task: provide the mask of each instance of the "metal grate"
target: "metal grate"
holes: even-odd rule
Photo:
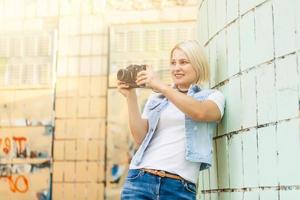
[[[171,74],[169,68],[170,63],[169,59],[160,59],[159,62],[158,66],[160,66],[160,68],[156,70],[159,72],[160,76],[160,78],[166,82],[171,83]]]
[[[53,34],[47,33],[35,33],[31,34],[27,33],[16,33],[12,34],[3,34],[3,36],[0,36],[0,87],[5,87],[18,86],[16,87],[28,86],[51,85],[53,77],[53,67],[54,59],[52,42],[53,40]]]
[[[157,31],[155,30],[146,30],[144,34],[145,48],[146,51],[156,51],[157,49],[157,39],[158,41]]]
[[[159,35],[160,43],[159,41],[160,47],[160,49],[163,50],[167,51],[168,50],[172,47],[173,43],[172,39],[173,37],[174,31],[171,29],[162,29],[161,31],[160,29]]]
[[[6,38],[0,38],[0,57],[7,57],[8,53],[8,42]]]
[[[51,54],[51,41],[49,37],[45,36],[40,36],[42,37],[39,37],[37,45],[37,51],[40,56],[50,56]]]
[[[35,38],[31,36],[23,38],[23,50],[24,56],[36,56],[36,38]],[[21,48],[21,47],[22,46],[18,47]],[[9,55],[12,56],[14,55]]]
[[[25,85],[30,85],[31,83],[35,83],[36,81],[36,77],[33,75],[36,75],[34,71],[34,66],[32,65],[22,65],[24,66],[20,66],[20,73],[21,71],[20,76],[21,74],[20,84]]]
[[[13,38],[9,38],[9,57],[21,57],[21,53],[22,47],[21,42],[21,38],[17,37]]]
[[[52,72],[51,67],[49,64],[39,64],[41,65],[37,65],[37,73],[38,71],[37,76],[38,80],[37,82],[43,85],[50,83],[52,81],[51,79],[53,75],[52,74],[53,70]]]
[[[133,52],[140,51],[141,42],[140,33],[136,31],[129,31],[127,34],[128,39],[127,40],[128,46],[128,50]]]
[[[5,77],[5,80],[4,85],[20,85],[21,71],[21,66],[19,65],[7,65]]]
[[[115,35],[114,50],[117,52],[121,52],[125,51],[125,41],[126,43],[125,33],[123,32],[116,32]]]

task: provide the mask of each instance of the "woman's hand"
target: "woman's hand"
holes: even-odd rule
[[[130,88],[128,84],[125,82],[118,80],[117,81],[117,86],[118,90],[124,97],[128,98],[130,95],[135,94],[135,90],[134,88]]]
[[[138,73],[137,76],[136,83],[137,85],[141,85],[145,84],[147,88],[148,87],[149,87],[155,91],[156,91],[160,92],[164,86],[166,86],[158,77],[156,73],[153,71],[151,67],[147,65],[147,66],[146,70],[144,70]]]

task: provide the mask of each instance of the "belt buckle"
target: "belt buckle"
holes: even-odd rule
[[[166,177],[166,172],[164,171],[159,170],[158,172],[157,170],[157,175],[161,177]]]

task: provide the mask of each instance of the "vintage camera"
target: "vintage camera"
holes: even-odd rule
[[[146,65],[130,65],[124,69],[122,69],[118,70],[117,75],[117,79],[121,81],[126,82],[129,86],[131,88],[145,87],[145,85],[138,86],[135,81],[136,81],[137,76],[138,72],[145,70],[146,70]]]

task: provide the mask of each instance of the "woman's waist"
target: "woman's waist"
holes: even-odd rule
[[[163,172],[179,176],[188,181],[196,184],[199,173],[200,163],[194,163],[190,162],[189,164],[181,164],[183,165],[178,164],[174,164],[170,166],[170,164],[162,163],[143,163],[143,162],[139,165],[133,165],[135,164],[131,163],[129,169],[147,169],[152,170],[163,171]]]

